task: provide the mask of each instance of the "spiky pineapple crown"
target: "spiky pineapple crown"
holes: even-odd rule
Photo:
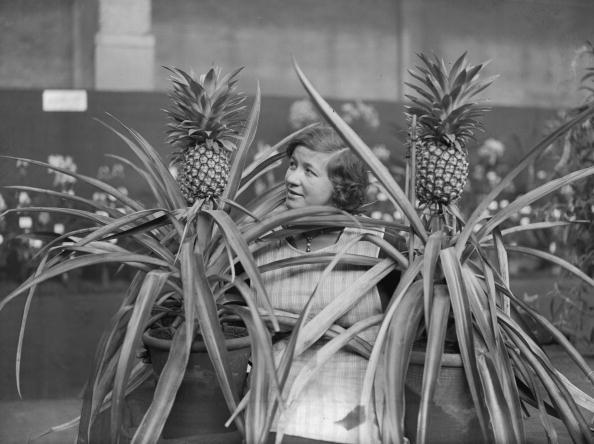
[[[207,73],[199,77],[192,73],[189,74],[178,68],[164,67],[172,73],[170,79],[173,85],[173,90],[169,93],[172,103],[171,109],[165,110],[170,120],[167,131],[167,141],[179,150],[174,154],[174,161],[188,149],[209,139],[218,142],[226,150],[233,151],[236,147],[236,143],[245,124],[243,113],[246,107],[242,105],[246,98],[244,94],[237,91],[237,77],[243,67],[239,68],[232,72],[222,76],[220,67],[214,66]]]
[[[417,135],[421,140],[445,143],[450,146],[454,145],[464,147],[468,141],[474,137],[474,132],[478,129],[483,129],[480,119],[489,108],[471,100],[492,83],[496,76],[480,81],[479,76],[486,63],[474,66],[468,63],[465,52],[454,63],[448,71],[444,60],[434,56],[431,60],[425,54],[417,54],[424,65],[416,67],[416,71],[409,70],[410,75],[419,82],[419,85],[406,82],[405,84],[414,90],[418,95],[405,95],[413,104],[405,107],[407,117],[410,121],[413,115],[417,117]]]

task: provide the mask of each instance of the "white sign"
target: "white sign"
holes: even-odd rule
[[[87,110],[87,90],[44,90],[42,94],[42,110],[48,112],[83,112]]]

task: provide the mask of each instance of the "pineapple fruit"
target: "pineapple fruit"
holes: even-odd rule
[[[178,68],[167,68],[172,74],[173,91],[169,94],[173,104],[170,109],[165,110],[169,117],[167,140],[176,150],[172,157],[172,163],[177,170],[177,180],[189,206],[202,199],[214,199],[221,195],[227,183],[232,153],[236,150],[241,133],[245,126],[244,109],[245,95],[237,91],[237,77],[242,67],[222,77],[220,68],[214,67],[199,78]]]
[[[405,83],[419,95],[406,95],[412,104],[406,107],[406,115],[410,122],[416,115],[416,149],[415,156],[416,170],[415,179],[416,195],[421,206],[436,210],[448,205],[459,198],[464,188],[468,175],[468,152],[466,146],[469,140],[473,139],[474,130],[481,129],[480,117],[489,109],[471,100],[493,82],[494,77],[484,80],[479,80],[479,75],[486,64],[473,66],[469,65],[465,53],[459,57],[448,71],[445,62],[435,57],[431,60],[423,54],[418,54],[423,64],[414,71],[409,71],[412,77],[418,81],[419,85]]]

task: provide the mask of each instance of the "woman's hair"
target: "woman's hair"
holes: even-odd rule
[[[327,166],[327,174],[333,186],[332,202],[338,208],[352,213],[357,212],[366,201],[367,190],[369,183],[369,179],[366,165],[345,144],[336,132],[329,126],[324,125],[309,128],[290,141],[287,147],[287,154],[290,158],[297,146],[303,146],[314,151],[324,153],[337,153],[329,159]]]

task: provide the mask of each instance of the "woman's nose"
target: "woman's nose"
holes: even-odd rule
[[[299,173],[298,169],[288,169],[285,176],[285,181],[288,183],[292,185],[298,185],[299,183]]]

